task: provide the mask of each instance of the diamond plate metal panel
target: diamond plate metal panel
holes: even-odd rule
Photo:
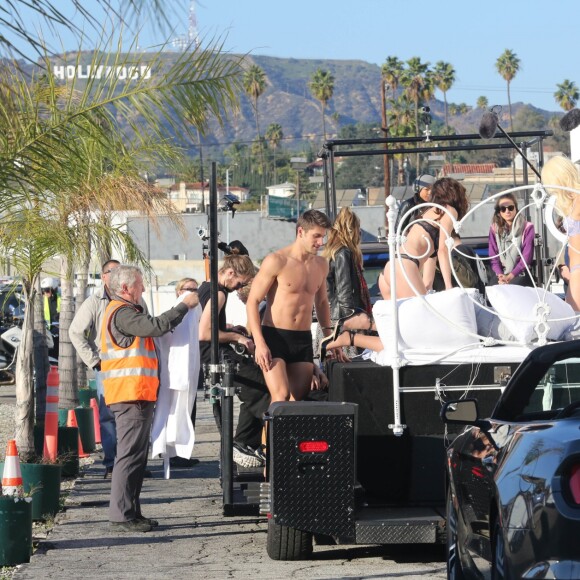
[[[271,425],[270,452],[272,511],[276,523],[302,530],[354,539],[354,506],[355,459],[354,414],[324,414],[322,410],[320,414],[273,416]],[[328,450],[324,453],[301,453],[298,446],[301,441],[328,441]]]
[[[418,543],[427,543],[432,544],[436,542],[437,536],[437,527],[435,523],[430,524],[414,525],[382,525],[356,524],[356,544],[395,544]]]

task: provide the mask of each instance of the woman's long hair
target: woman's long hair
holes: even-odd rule
[[[362,268],[362,253],[360,247],[361,237],[360,218],[348,207],[343,207],[338,214],[332,227],[329,229],[327,242],[323,251],[322,255],[329,260],[334,260],[336,253],[340,248],[345,247],[349,249],[357,266]]]
[[[442,206],[449,206],[454,208],[458,212],[457,220],[461,220],[466,214],[469,208],[469,204],[467,199],[465,187],[456,180],[447,176],[436,181],[432,186],[430,202],[438,204]],[[439,208],[435,208],[436,213],[441,216],[443,212]]]
[[[494,213],[492,223],[494,224],[496,232],[500,235],[510,232],[510,228],[508,224],[501,214],[500,207],[501,202],[507,200],[511,201],[514,204],[516,215],[518,211],[518,203],[516,197],[511,193],[506,193],[497,199],[496,204],[494,209]]]
[[[555,156],[548,160],[541,171],[542,183],[546,185],[555,185],[580,190],[580,177],[577,166],[568,158],[561,156]],[[548,193],[556,197],[556,205],[562,216],[567,216],[571,215],[574,203],[579,195],[567,190],[551,189],[547,187]]]

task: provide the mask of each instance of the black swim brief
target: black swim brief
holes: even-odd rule
[[[312,335],[310,331],[299,331],[280,329],[269,326],[262,326],[262,333],[265,341],[271,353],[272,359],[279,358],[283,360],[287,363],[308,362],[312,363],[314,358],[312,342]]]

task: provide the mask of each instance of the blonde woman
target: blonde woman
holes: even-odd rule
[[[329,231],[327,242],[323,251],[322,255],[329,260],[329,272],[327,278],[327,290],[330,307],[331,320],[333,324],[358,312],[362,318],[361,322],[366,321],[369,327],[372,309],[369,291],[363,275],[363,267],[362,253],[360,248],[361,236],[360,219],[349,207],[345,207],[340,210],[332,227]],[[349,354],[356,355],[356,349]]]
[[[566,300],[576,311],[580,311],[580,203],[576,203],[579,194],[567,190],[553,189],[547,187],[548,193],[556,198],[556,207],[558,211],[564,218],[564,225],[568,238],[568,248],[570,276]],[[541,171],[542,183],[548,186],[553,185],[580,190],[580,177],[577,166],[568,159],[562,156],[557,156],[550,159]]]

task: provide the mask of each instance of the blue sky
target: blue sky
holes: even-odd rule
[[[480,95],[485,95],[491,104],[507,104],[506,83],[495,70],[495,61],[506,48],[513,50],[521,60],[521,70],[511,84],[512,102],[522,101],[553,112],[559,110],[553,96],[557,84],[568,78],[580,85],[577,18],[580,7],[577,0],[556,0],[550,3],[537,0],[507,0],[489,3],[449,0],[437,2],[422,0],[335,0],[331,2],[266,0],[198,0],[196,7],[198,31],[202,38],[225,37],[225,49],[232,52],[315,59],[358,59],[381,65],[388,56],[396,56],[403,60],[416,56],[433,64],[440,60],[450,62],[456,70],[456,83],[448,93],[448,102],[474,104]],[[181,4],[183,8],[169,13],[174,32],[160,29],[152,23],[142,22],[138,45],[144,49],[162,43],[173,36],[187,33],[189,0],[166,0],[169,6]],[[61,42],[67,49],[74,50],[78,44],[68,35],[61,35]],[[85,0],[84,5],[91,9],[97,4],[94,0]],[[133,40],[134,35],[124,31],[124,41]],[[81,22],[71,13],[72,20],[82,27]]]

